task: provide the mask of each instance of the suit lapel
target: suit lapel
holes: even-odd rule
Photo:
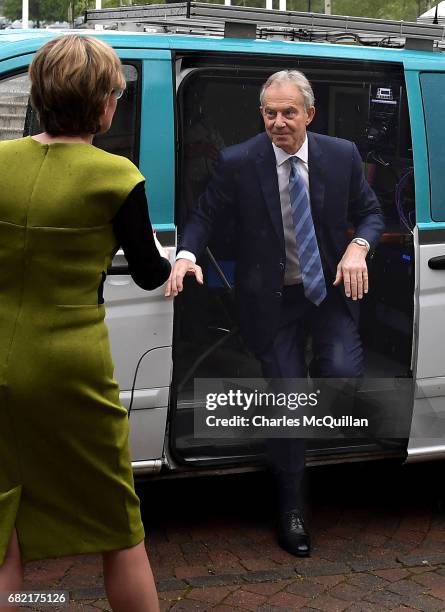
[[[324,203],[325,189],[325,181],[323,169],[323,154],[315,133],[308,132],[308,157],[309,179],[309,183],[311,206],[313,217],[316,224],[320,224],[322,219]]]
[[[258,177],[271,220],[273,227],[279,239],[284,242],[284,235],[278,181],[276,166],[276,157],[270,140],[265,132],[259,143],[258,151],[255,160]]]

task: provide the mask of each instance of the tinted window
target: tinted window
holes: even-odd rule
[[[19,74],[0,81],[0,141],[20,138],[24,136],[26,132],[26,123],[30,86],[29,78],[27,74]]]
[[[445,221],[445,202],[444,198],[445,188],[445,149],[444,145],[445,129],[444,119],[445,97],[445,73],[425,73],[420,75],[420,79],[425,116],[427,144],[429,163],[431,198],[431,216],[434,221]]]
[[[139,147],[139,133],[138,124],[140,113],[140,66],[136,64],[124,64],[123,68],[127,84],[127,88],[118,104],[111,128],[106,134],[94,138],[94,144],[98,147],[113,153],[125,156],[137,164]],[[29,102],[30,82],[27,73],[12,76],[0,81],[0,140],[16,139],[21,137],[42,132],[37,115],[33,110]]]

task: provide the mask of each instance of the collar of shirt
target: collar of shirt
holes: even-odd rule
[[[299,160],[303,161],[307,168],[308,160],[308,140],[307,135],[302,145],[298,151],[293,154],[289,154],[282,149],[278,147],[273,143],[272,144],[274,151],[276,159],[277,166],[281,165],[291,157],[297,156]]]

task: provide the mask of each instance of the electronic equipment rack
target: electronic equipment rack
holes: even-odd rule
[[[272,38],[324,42],[349,42],[368,45],[397,47],[420,50],[431,50],[445,48],[445,25],[345,16],[330,15],[304,12],[276,10],[188,1],[176,3],[143,5],[100,9],[88,9],[85,13],[85,20],[88,27],[99,29],[114,29],[145,32],[224,36],[234,38]]]

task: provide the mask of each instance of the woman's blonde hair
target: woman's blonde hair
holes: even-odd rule
[[[125,89],[125,81],[120,60],[112,48],[98,39],[74,34],[60,36],[46,43],[36,54],[29,68],[29,74],[31,82],[31,103],[38,113],[42,127],[46,132],[54,136],[59,135],[96,134],[100,129],[100,117],[104,110],[106,100],[114,88]]]

